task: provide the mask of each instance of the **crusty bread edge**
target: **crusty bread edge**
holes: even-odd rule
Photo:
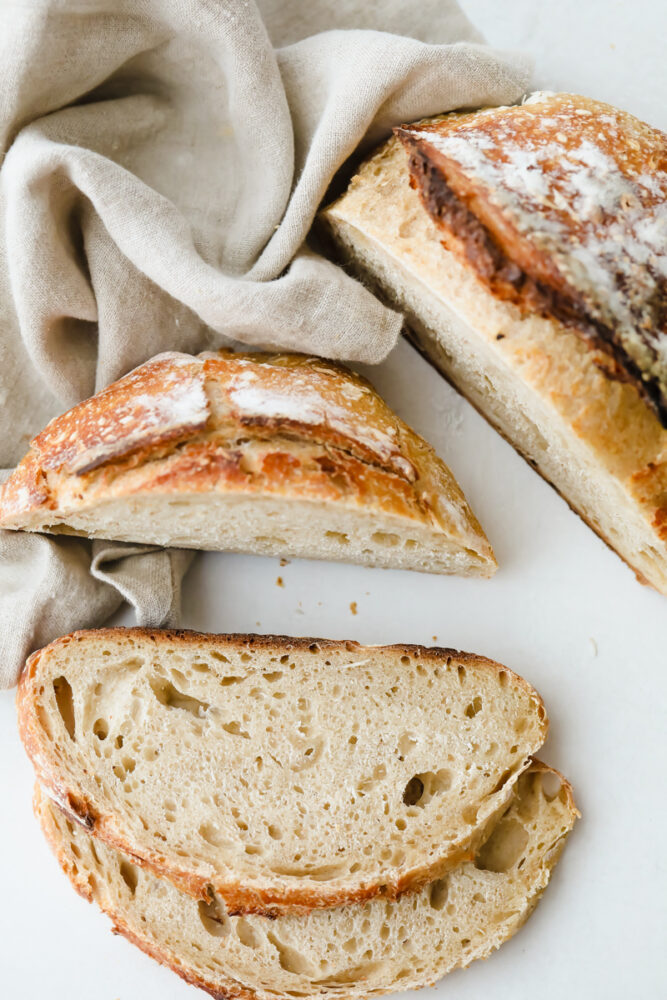
[[[175,973],[187,983],[203,990],[216,1000],[257,1000],[257,993],[237,983],[224,991],[183,966],[174,954],[156,947],[146,936],[138,935],[108,907],[103,907],[98,901],[98,906],[112,921],[112,932],[123,936],[148,956]],[[560,772],[533,757],[530,764],[530,770],[554,775],[560,782],[565,793],[567,807],[571,820],[568,830],[552,846],[545,860],[547,875],[545,884],[536,888],[523,911],[517,915],[516,921],[508,927],[505,937],[494,945],[486,954],[475,958],[485,958],[513,936],[526,922],[538,904],[564,848],[575,822],[581,815],[576,805],[571,784]],[[40,808],[40,786],[38,781],[34,789],[33,810],[47,842],[58,863],[77,893],[90,903],[94,898],[87,881],[72,869],[58,843],[44,810]],[[376,990],[374,994],[394,992],[392,987],[382,991]]]
[[[129,496],[175,491],[185,481],[193,494],[215,489],[223,493],[245,492],[239,485],[240,454],[230,453],[226,464],[215,463],[219,445],[209,440],[204,464],[199,460],[197,469],[187,468],[188,448],[203,430],[201,423],[186,425],[156,437],[153,430],[86,471],[60,473],[60,479],[49,484],[45,473],[57,473],[48,460],[54,456],[48,448],[43,454],[37,443],[45,432],[67,427],[76,412],[77,426],[85,431],[98,413],[101,398],[123,383],[124,378],[54,418],[31,443],[29,450],[0,491],[0,526],[9,530],[50,531],[60,533],[67,528],[67,517],[88,509],[85,504],[64,514],[62,503],[63,488],[75,482],[84,494],[102,468],[113,487],[114,500],[124,495],[118,491],[131,458],[131,472],[144,471],[146,479],[138,484],[134,478]],[[334,456],[337,452],[360,463],[370,484],[386,497],[381,512],[391,515],[403,512],[398,499],[391,501],[392,489],[382,485],[387,476],[399,476],[407,486],[421,518],[431,527],[474,553],[470,574],[489,577],[498,569],[493,550],[453,473],[432,446],[396,414],[369,380],[340,364],[308,355],[260,353],[253,354],[220,351],[220,362],[282,360],[285,372],[296,375],[312,361],[327,368],[339,380],[338,391],[350,386],[367,390],[375,403],[379,405],[395,434],[396,459],[412,467],[416,481],[399,474],[391,461],[351,451],[349,438],[330,427],[326,438]],[[318,426],[293,418],[262,417],[257,421],[265,428],[271,428],[276,436],[297,434],[306,445],[319,442]],[[197,363],[202,386],[222,380],[214,371],[206,372],[205,356],[158,355],[129,374],[148,372],[155,361],[161,359],[168,375],[170,366],[181,371],[176,359]],[[289,499],[307,501],[312,498],[297,482],[290,484]],[[151,465],[161,459],[159,491],[150,477]],[[360,424],[370,418],[363,405],[356,403],[354,416]],[[91,503],[92,508],[103,501],[106,490],[98,491]],[[354,483],[359,505],[364,506],[364,490]],[[114,427],[108,404],[101,409]],[[68,533],[87,537],[86,532],[70,528]],[[125,431],[142,429],[137,421]],[[336,472],[324,473],[332,481]],[[431,492],[434,504],[425,498]],[[53,520],[55,524],[45,527],[45,522]],[[140,384],[129,396],[140,391]],[[409,520],[420,520],[413,513]]]
[[[490,827],[505,808],[518,778],[531,764],[529,756],[509,774],[498,792],[505,791],[495,810],[464,839],[451,845],[448,854],[437,861],[412,867],[391,880],[366,884],[355,891],[317,887],[289,887],[260,890],[247,888],[237,881],[217,882],[198,873],[168,864],[163,856],[150,852],[138,855],[116,826],[112,814],[101,814],[82,796],[59,780],[43,752],[38,720],[32,709],[33,682],[42,657],[60,646],[89,639],[133,637],[154,642],[194,644],[215,641],[217,647],[245,646],[282,653],[295,649],[343,650],[358,655],[373,649],[443,661],[451,660],[492,669],[507,676],[507,682],[524,689],[534,703],[541,727],[539,747],[544,743],[548,730],[548,719],[543,699],[529,683],[509,668],[488,658],[447,648],[402,644],[368,647],[354,641],[268,635],[232,634],[215,635],[187,630],[157,630],[138,627],[130,628],[115,627],[98,630],[81,630],[62,637],[30,656],[18,684],[17,707],[19,736],[45,793],[71,818],[99,840],[131,857],[136,864],[173,883],[176,887],[197,899],[210,899],[212,889],[223,898],[230,914],[251,913],[273,916],[359,902],[381,895],[389,899],[433,881],[472,856]]]

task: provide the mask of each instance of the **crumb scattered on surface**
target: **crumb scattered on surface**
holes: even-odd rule
[[[279,587],[284,587],[284,582],[282,576],[278,576],[276,580],[276,585]]]
[[[352,601],[349,606],[350,610],[350,612],[354,615],[358,614],[357,613],[357,603],[356,601]]]
[[[438,638],[437,634],[432,636],[432,641],[435,642],[437,642]]]
[[[290,560],[284,557],[280,559],[279,566],[283,567],[290,564]]]
[[[589,641],[591,647],[593,656],[597,658],[598,652],[598,646],[596,640],[590,636]]]
[[[256,621],[256,627],[260,627],[261,626],[261,622],[260,621]]]

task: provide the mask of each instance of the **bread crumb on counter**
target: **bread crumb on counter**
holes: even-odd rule
[[[357,615],[357,603],[356,601],[352,601],[349,606],[350,610],[350,611],[353,615]]]

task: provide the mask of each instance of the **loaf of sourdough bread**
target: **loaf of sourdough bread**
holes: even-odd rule
[[[430,447],[390,410],[365,379],[337,365],[298,355],[234,354],[223,351],[205,355],[162,354],[51,422],[32,442],[30,451],[0,491],[0,528],[61,533],[187,548],[242,551],[268,555],[330,559],[438,573],[490,576],[497,568],[492,549],[450,471]]]
[[[403,127],[361,167],[345,194],[323,212],[321,219],[343,262],[404,312],[415,344],[634,570],[639,578],[667,595],[667,136],[611,106],[570,94],[536,94],[521,106],[447,115]]]
[[[484,658],[448,650],[409,646],[365,647],[357,643],[264,636],[218,636],[128,628],[81,632],[59,639],[31,657],[19,683],[18,702],[20,734],[44,790],[94,837],[134,857],[138,863],[199,899],[213,892],[224,899],[229,912],[277,913],[338,905],[380,895],[390,898],[441,876],[472,853],[510,800],[517,780],[545,739],[548,724],[543,703],[533,688],[507,668]]]
[[[335,997],[349,1000],[430,985],[450,971],[487,956],[520,928],[538,902],[578,814],[569,785],[555,772],[536,761],[517,781],[509,806],[474,859],[461,865],[443,878],[395,901],[377,899],[302,915],[286,915],[271,919],[264,916],[230,916],[219,898],[198,902],[136,864],[135,860],[99,842],[36,789],[35,808],[43,830],[64,871],[82,897],[95,902],[111,917],[115,929],[151,956],[215,997],[263,1000],[279,997]]]

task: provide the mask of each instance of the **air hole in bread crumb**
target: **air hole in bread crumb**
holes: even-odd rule
[[[476,822],[478,810],[476,806],[469,805],[464,807],[462,811],[462,818],[468,825],[472,825]]]
[[[164,678],[156,677],[150,677],[149,685],[158,701],[166,707],[185,711],[197,719],[202,718],[210,706],[205,702],[187,695],[180,691],[171,683]]]
[[[543,794],[548,801],[551,801],[557,797],[562,787],[562,781],[555,773],[549,772],[545,772],[541,774],[541,782]]]
[[[93,733],[97,738],[98,740],[103,741],[107,738],[109,730],[108,728],[108,724],[105,719],[98,718],[93,725]]]
[[[482,846],[475,860],[475,867],[479,869],[499,873],[507,872],[515,864],[522,854],[528,842],[528,833],[521,823],[511,818],[505,818],[498,823],[490,837]]]
[[[75,740],[75,718],[73,702],[73,695],[71,686],[63,675],[54,679],[53,686],[58,711],[61,716],[66,729],[70,738]]]
[[[218,827],[211,823],[206,822],[201,824],[198,831],[203,840],[215,847],[223,846],[225,839]]]
[[[465,715],[469,718],[473,718],[475,716],[481,711],[482,707],[482,700],[480,696],[476,696],[473,700],[467,707],[465,711]]]
[[[244,918],[240,916],[235,923],[235,931],[241,943],[247,947],[257,950],[261,945],[261,939],[254,927]]]
[[[449,769],[443,768],[436,772],[423,772],[412,777],[405,787],[402,798],[403,802],[406,806],[418,806],[423,808],[437,796],[450,789],[452,782],[452,774]]]
[[[229,934],[230,928],[230,922],[227,915],[219,904],[215,901],[211,902],[198,901],[198,915],[203,927],[210,935],[220,938],[225,937]]]
[[[273,683],[279,680],[283,677],[283,671],[274,671],[261,674],[262,679],[270,683]]]
[[[457,668],[458,677],[461,684],[465,683],[466,673],[465,669],[461,664]]]
[[[250,735],[247,731],[242,729],[238,721],[235,721],[223,724],[222,729],[229,734],[233,736],[238,736],[245,739],[250,739]]]
[[[312,978],[314,971],[311,966],[311,964],[300,952],[279,940],[274,934],[269,932],[267,938],[277,951],[280,966],[286,971],[298,975],[304,975]]]
[[[446,903],[448,895],[448,879],[440,879],[431,884],[429,892],[429,903],[432,909],[439,911],[443,909]]]
[[[134,895],[138,881],[138,872],[135,866],[125,860],[121,860],[119,870],[121,877],[132,895]]]
[[[325,537],[334,541],[342,545],[346,545],[349,544],[349,537],[346,533],[334,531],[329,530],[325,532]]]
[[[371,537],[373,542],[374,542],[385,547],[394,547],[398,545],[400,540],[399,536],[397,534],[380,531],[375,531]]]
[[[410,662],[410,658],[406,655],[403,655],[400,660],[401,664],[404,666],[409,666],[411,661]]]

